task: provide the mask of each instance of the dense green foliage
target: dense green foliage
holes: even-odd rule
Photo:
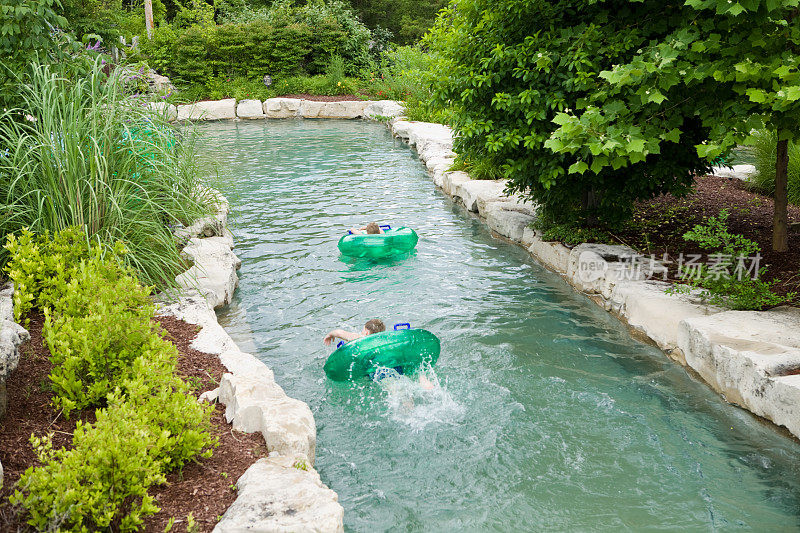
[[[692,287],[699,287],[703,289],[702,296],[712,304],[725,306],[739,310],[758,310],[774,306],[795,298],[795,293],[790,293],[784,297],[773,292],[773,287],[779,280],[764,281],[763,277],[768,267],[759,267],[757,272],[749,272],[753,257],[760,256],[760,248],[757,243],[740,235],[731,233],[727,227],[728,211],[723,209],[717,217],[710,217],[706,223],[697,225],[684,235],[684,239],[696,243],[709,254],[707,263],[699,264],[694,268],[682,267],[679,273],[688,286],[684,287],[677,286],[667,292],[680,292]]]
[[[351,4],[366,25],[374,30],[379,29],[384,29],[389,31],[393,41],[402,45],[409,45],[417,42],[433,25],[439,11],[446,6],[447,0],[351,0]]]
[[[471,163],[496,169],[497,177],[509,178],[511,189],[529,194],[542,205],[543,212],[557,222],[588,216],[612,220],[628,217],[633,200],[664,192],[683,193],[689,189],[694,172],[705,170],[707,164],[694,153],[693,146],[705,139],[704,131],[692,122],[684,125],[687,135],[664,150],[664,157],[641,158],[623,168],[598,168],[584,174],[580,155],[554,150],[550,138],[560,126],[553,121],[565,111],[577,109],[604,84],[599,74],[615,64],[628,61],[648,40],[660,37],[670,24],[679,23],[680,3],[672,2],[568,2],[471,0],[452,5],[430,36],[429,43],[445,59],[450,76],[437,79],[436,96],[441,103],[452,106],[457,152]],[[642,24],[642,11],[650,12],[662,24],[657,29]],[[602,148],[604,140],[597,138],[591,150]]]
[[[146,490],[152,485],[165,482],[164,474],[197,456],[209,456],[216,441],[209,433],[210,409],[197,402],[186,383],[175,375],[177,349],[163,338],[151,321],[153,309],[149,302],[147,288],[140,285],[120,260],[125,248],[117,242],[111,252],[100,246],[89,248],[78,229],[70,228],[55,234],[52,239],[23,232],[19,237],[9,236],[6,246],[12,255],[7,269],[15,285],[15,305],[35,303],[46,315],[43,334],[51,353],[53,402],[68,416],[73,409],[106,404],[97,411],[95,424],[77,423],[70,449],[54,450],[49,437],[31,437],[42,466],[29,468],[22,477],[11,501],[26,508],[28,523],[40,530],[86,531],[112,528],[125,531],[139,528],[143,517],[159,510]]]
[[[627,2],[622,0],[569,2],[465,0],[452,5],[434,30],[428,43],[446,59],[448,76],[437,79],[436,96],[441,104],[453,106],[457,150],[467,159],[490,162],[500,176],[510,178],[512,189],[530,194],[553,218],[617,220],[629,216],[632,202],[663,192],[687,193],[694,173],[706,171],[713,159],[722,156],[764,121],[784,133],[798,118],[800,96],[798,58],[791,50],[800,39],[800,28],[789,22],[798,0],[711,0]]]
[[[124,0],[59,0],[61,5],[59,11],[66,21],[62,28],[73,33],[77,39],[85,43],[94,42],[99,39],[108,47],[115,43],[120,36],[124,36],[129,40],[133,35],[144,34],[145,28],[143,3]],[[156,25],[164,19],[165,11],[163,3],[158,0],[153,0],[154,18]]]
[[[757,173],[749,179],[748,184],[755,190],[767,195],[774,195],[775,189],[776,151],[778,136],[776,132],[767,130],[759,132],[753,136],[752,149],[753,158]],[[788,145],[789,162],[788,169],[788,198],[790,203],[800,206],[800,144],[793,142]]]
[[[217,25],[212,20],[183,27],[175,24],[158,28],[152,40],[143,43],[142,52],[152,67],[167,74],[176,81],[188,85],[204,83],[211,79],[240,77],[260,81],[266,74],[276,80],[298,74],[322,74],[334,55],[344,59],[348,72],[352,73],[367,66],[371,58],[369,48],[370,32],[343,3],[334,0],[328,3],[313,3],[296,7],[287,2],[277,2],[268,9],[257,11],[247,11],[233,22]]]
[[[0,230],[1,237],[26,227],[36,233],[53,232],[72,226],[81,227],[87,238],[109,245],[118,240],[123,241],[130,252],[124,257],[145,284],[170,285],[183,266],[167,224],[185,223],[207,211],[199,187],[193,147],[189,139],[179,142],[168,125],[136,101],[125,97],[119,73],[107,78],[98,60],[85,78],[66,80],[45,66],[34,66],[31,82],[19,88],[24,112],[36,117],[35,121],[21,120],[14,109],[0,116],[0,145],[6,150],[0,157]]]
[[[28,65],[37,59],[44,60],[59,53],[61,49],[59,45],[60,36],[52,29],[66,24],[66,20],[56,12],[57,0],[0,0],[0,67],[0,109],[17,105],[16,93],[18,84],[24,81],[25,72]],[[53,61],[60,58],[53,56]]]

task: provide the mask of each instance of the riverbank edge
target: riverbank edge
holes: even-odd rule
[[[695,290],[689,294],[668,294],[669,283],[655,280],[659,265],[629,247],[586,243],[570,248],[558,242],[546,242],[530,227],[536,218],[536,207],[518,197],[505,195],[505,181],[473,180],[466,172],[450,171],[455,156],[451,129],[443,125],[410,121],[401,116],[387,122],[390,132],[415,149],[436,186],[484,222],[492,232],[523,248],[540,264],[559,275],[575,289],[626,324],[634,337],[656,345],[671,359],[689,368],[727,401],[788,430],[795,438],[800,435],[800,309],[784,306],[765,311],[733,311],[703,303]]]
[[[225,417],[235,430],[262,434],[269,453],[249,467],[236,483],[238,496],[213,529],[213,533],[231,533],[245,530],[342,532],[344,511],[335,492],[324,485],[315,469],[316,425],[310,408],[302,401],[289,397],[275,381],[272,369],[251,354],[242,352],[218,322],[215,310],[230,304],[238,282],[239,258],[233,253],[234,239],[227,225],[229,206],[227,199],[217,191],[209,188],[206,192],[214,199],[216,211],[213,215],[199,219],[190,226],[175,230],[176,240],[183,245],[182,255],[193,265],[175,279],[182,289],[176,294],[159,294],[157,315],[174,317],[201,328],[190,347],[216,356],[229,372],[224,374],[217,389],[201,396],[201,400],[218,401],[226,406]]]

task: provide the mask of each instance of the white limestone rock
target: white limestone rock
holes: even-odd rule
[[[426,161],[426,169],[433,174],[438,173],[436,172],[443,173],[448,171],[453,164],[454,160],[454,156],[440,156],[442,157],[431,158]]]
[[[456,188],[464,183],[471,181],[471,177],[465,172],[461,171],[443,172],[441,188],[448,196],[454,196]]]
[[[195,263],[190,269],[176,277],[176,281],[179,287],[198,290],[208,301],[211,306],[216,309],[230,303],[235,289],[238,285],[238,276],[236,271],[241,265],[241,261],[231,250],[229,240],[224,237],[210,237],[202,239],[192,238],[180,254],[190,259]]]
[[[484,203],[491,201],[499,201],[506,198],[504,193],[505,187],[505,181],[501,180],[472,180],[461,183],[453,188],[452,195],[460,199],[468,211],[478,212],[478,198],[482,198]]]
[[[273,533],[280,532],[293,533],[298,532],[338,533],[343,531],[343,508],[338,502],[338,495],[322,483],[318,473],[300,458],[276,456],[271,456],[255,462],[237,481],[238,497],[215,527],[212,533]]]
[[[755,165],[745,164],[733,165],[732,167],[718,166],[713,167],[712,172],[714,176],[736,179],[744,181],[748,181],[757,171]]]
[[[313,416],[310,409],[304,402],[288,397],[277,383],[244,375],[224,374],[220,384],[220,401],[226,405],[226,419],[233,424],[234,429],[249,433],[261,432],[264,437],[268,450],[286,455],[302,455],[313,465],[315,458],[316,428]]]
[[[683,321],[679,333],[679,345],[685,356],[687,364],[716,390],[724,395],[728,401],[742,406],[757,414],[785,427],[796,436],[800,436],[800,376],[786,374],[800,367],[800,308],[781,307],[767,311],[726,311],[709,316],[688,318]]]
[[[298,116],[301,105],[303,101],[299,99],[287,98],[272,98],[266,100],[263,104],[263,108],[266,118],[278,119],[289,118],[293,118]]]
[[[246,99],[238,102],[236,109],[236,114],[239,118],[246,119],[261,119],[266,117],[263,109],[263,105],[260,100],[250,99]]]
[[[364,101],[319,102],[316,101],[302,100],[299,110],[298,115],[304,118],[353,119],[362,118],[368,102]]]
[[[21,345],[30,339],[30,335],[26,329],[13,321],[13,283],[8,282],[0,290],[0,418],[4,417],[7,406],[6,380],[17,367],[21,355],[19,349]]]
[[[211,354],[219,354],[233,350],[238,350],[234,341],[219,324],[215,312],[205,297],[195,290],[186,290],[177,298],[173,298],[169,295],[161,293],[157,296],[158,304],[157,314],[164,316],[173,316],[190,324],[197,325],[201,328],[191,345],[192,349]]]
[[[364,111],[364,116],[371,119],[382,118],[392,118],[400,116],[404,113],[405,107],[399,102],[391,100],[382,100],[378,101],[369,101]]]
[[[236,99],[231,98],[215,101],[202,101],[191,104],[177,106],[178,116],[179,121],[217,120],[232,119],[236,118]]]
[[[682,352],[678,348],[679,330],[684,319],[702,317],[721,312],[721,308],[704,303],[699,297],[698,290],[687,294],[667,294],[666,289],[670,287],[669,283],[652,279],[645,281],[620,281],[615,284],[606,303],[607,309],[622,317],[629,326],[647,336],[669,355],[680,362],[685,363]]]
[[[204,392],[199,396],[198,400],[199,402],[216,403],[218,399],[219,395],[219,386],[217,388]]]
[[[176,89],[168,77],[158,74],[155,70],[150,69],[147,74],[147,78],[148,84],[151,90],[158,93],[170,93]]]
[[[486,222],[490,229],[503,236],[515,242],[522,242],[525,231],[536,218],[530,214],[519,211],[514,208],[518,205],[513,202],[495,202],[490,204],[488,208],[485,212]]]
[[[534,233],[531,237],[532,242],[528,249],[529,252],[546,267],[560,274],[565,274],[569,266],[570,253],[570,249],[559,242],[551,242],[542,240],[540,236]]]
[[[423,161],[437,157],[449,157],[454,155],[452,151],[452,132],[449,127],[438,124],[400,120],[391,122],[391,128],[394,135],[407,141],[411,146],[416,148],[418,154]]]
[[[167,120],[171,122],[177,120],[178,115],[176,106],[162,101],[152,102],[148,103],[148,108],[156,114],[161,116]]]

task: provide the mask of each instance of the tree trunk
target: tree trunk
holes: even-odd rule
[[[144,0],[145,15],[145,19],[146,31],[148,39],[152,39],[153,27],[153,19],[152,0]]]
[[[593,227],[599,224],[598,210],[599,208],[599,193],[594,186],[590,186],[589,188],[584,190],[582,196],[582,206],[587,225]]]
[[[779,252],[786,252],[788,249],[788,195],[787,191],[788,173],[788,140],[779,140],[777,144],[775,187],[773,227],[773,250]]]

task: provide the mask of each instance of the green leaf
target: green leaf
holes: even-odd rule
[[[568,169],[568,173],[573,174],[577,173],[582,175],[590,167],[583,161],[579,161],[572,164]]]

